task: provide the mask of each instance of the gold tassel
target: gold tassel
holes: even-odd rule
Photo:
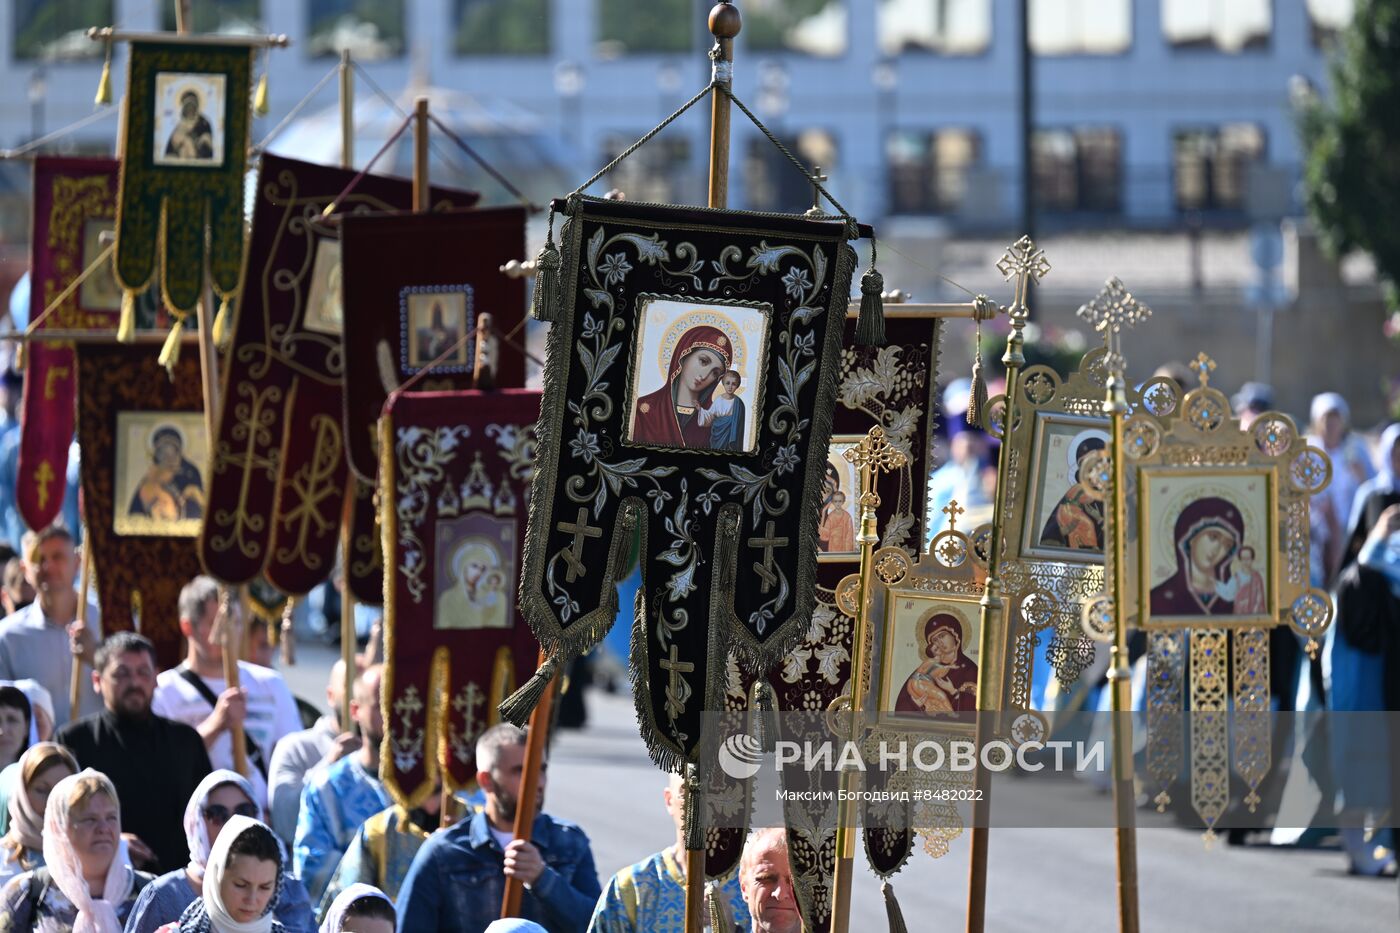
[[[526,726],[531,714],[553,681],[558,665],[558,657],[551,657],[546,660],[532,677],[518,690],[499,705],[501,719],[522,728]]]
[[[751,724],[751,732],[759,747],[770,752],[777,737],[773,714],[776,709],[776,697],[772,687],[766,680],[759,678],[753,685],[750,691],[749,705]]]
[[[111,69],[112,45],[110,41],[105,44],[105,55],[104,62],[100,76],[99,85],[94,101],[96,106],[104,106],[112,104]]]
[[[882,293],[884,289],[883,276],[876,270],[872,257],[872,264],[861,277],[861,298],[859,314],[856,327],[856,344],[863,346],[883,346],[885,342],[885,332]]]
[[[257,117],[267,116],[269,112],[268,91],[268,77],[265,64],[264,71],[258,81],[254,97],[254,112]]]
[[[728,906],[719,885],[711,880],[705,884],[705,898],[706,912],[709,919],[709,930],[714,931],[730,931],[734,929],[734,923],[729,914]]]
[[[163,345],[158,358],[158,363],[166,369],[173,382],[175,369],[178,364],[182,340],[182,334],[184,326],[184,317],[177,317]]]
[[[227,351],[232,335],[232,329],[230,305],[228,296],[221,296],[221,303],[212,326],[212,339],[217,349],[221,352]]]
[[[982,319],[979,314],[976,325],[976,343],[974,363],[972,371],[971,388],[966,416],[967,424],[974,426],[980,426],[986,405],[987,397],[987,391],[982,371]]]
[[[134,292],[129,290],[124,290],[121,304],[119,321],[116,338],[119,343],[133,343],[135,338],[136,320],[135,302],[136,296]]]
[[[886,908],[889,933],[907,933],[908,929],[902,914],[902,910],[895,897],[892,886],[886,879],[882,884],[882,893],[884,897]]]
[[[26,366],[26,350],[27,344],[21,341],[17,346],[12,365],[16,373],[23,373]]]

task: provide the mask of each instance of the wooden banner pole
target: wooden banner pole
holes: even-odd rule
[[[342,49],[338,73],[341,122],[341,167],[347,169],[353,169],[355,129],[354,122],[354,84],[350,49]]]
[[[87,627],[89,590],[91,569],[91,552],[90,541],[83,540],[80,564],[80,580],[76,610],[76,620],[84,629]],[[70,721],[77,720],[81,693],[84,663],[81,657],[74,655],[72,659],[70,690]],[[86,529],[86,518],[84,514],[83,523]],[[30,555],[25,555],[28,560]]]
[[[530,717],[525,755],[513,829],[513,838],[529,840],[535,818],[540,776],[546,752],[557,680],[561,674],[557,674],[546,689]],[[502,919],[519,916],[524,891],[523,882],[516,878],[507,878],[500,915]],[[542,651],[537,662],[542,666],[546,661]]]

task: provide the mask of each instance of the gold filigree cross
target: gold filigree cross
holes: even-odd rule
[[[878,425],[871,428],[858,444],[845,450],[842,457],[861,471],[861,507],[877,508],[880,501],[875,489],[875,483],[879,473],[887,473],[904,467],[908,461],[908,455],[888,441],[884,429]]]
[[[1120,345],[1121,333],[1126,329],[1131,329],[1151,316],[1151,309],[1132,295],[1117,277],[1111,277],[1094,299],[1080,307],[1076,313],[1079,318],[1092,325],[1101,336],[1108,354],[1105,360],[1105,365],[1109,372],[1121,375],[1125,368]]]
[[[1202,388],[1208,387],[1211,372],[1215,370],[1217,365],[1215,361],[1203,352],[1200,352],[1190,367],[1197,375]]]
[[[1030,280],[1038,282],[1052,269],[1043,251],[1036,246],[1029,236],[1023,236],[1006,250],[996,264],[997,269],[1008,282],[1014,275],[1016,279],[1015,294],[1009,313],[1013,320],[1023,322],[1028,313],[1027,296]]]
[[[957,517],[965,512],[956,500],[951,500],[941,511],[948,516],[948,529],[950,532],[955,531],[955,524]]]

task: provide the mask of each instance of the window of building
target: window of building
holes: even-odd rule
[[[692,48],[696,26],[700,21],[696,14],[696,5],[688,0],[648,0],[644,4],[631,0],[598,0],[597,51],[600,58],[608,59],[636,53],[672,53],[688,51]]]
[[[89,27],[113,23],[115,14],[113,0],[75,0],[61,3],[54,0],[13,0],[13,55],[16,60],[66,60],[102,57],[103,44],[90,41],[84,34]]]
[[[550,0],[454,0],[454,51],[459,55],[544,55],[550,52]]]
[[[816,56],[833,57],[843,55],[847,49],[848,12],[845,0],[747,0],[742,4],[743,26],[739,41],[752,50],[764,52],[782,51],[797,52]]]
[[[598,186],[600,190],[617,189],[623,192],[628,201],[660,203],[687,203],[696,193],[704,178],[691,169],[691,141],[683,136],[662,134],[635,152],[619,166],[603,177]],[[612,134],[604,138],[600,164],[610,162],[645,131],[628,134]]]
[[[1250,166],[1264,158],[1265,142],[1263,130],[1254,124],[1229,124],[1213,129],[1194,129],[1175,133],[1173,158],[1175,202],[1178,210],[1239,210],[1244,208]]]
[[[308,29],[307,50],[312,57],[338,56],[343,49],[349,49],[353,57],[362,60],[377,60],[401,56],[405,49],[405,0],[307,0]]]
[[[1273,23],[1272,0],[1162,0],[1162,29],[1167,40],[1173,47],[1209,49],[1232,53],[1248,49],[1268,47]]]
[[[1038,210],[1053,213],[1075,213],[1079,212],[1114,213],[1121,210],[1122,184],[1121,136],[1116,129],[1100,127],[1085,127],[1070,129],[1051,129],[1035,131],[1032,141],[1032,168],[1035,206]]]
[[[801,213],[813,205],[813,187],[769,140],[761,136],[753,136],[748,140],[742,169],[748,209],[753,210]],[[840,163],[836,138],[825,130],[813,128],[801,132],[795,136],[779,136],[784,145],[807,167],[819,166],[825,175]],[[831,210],[830,205],[823,202],[824,209]]]
[[[1129,49],[1132,39],[1132,0],[1032,0],[1030,8],[1030,40],[1033,51],[1039,55],[1107,55],[1123,53]]]
[[[1330,47],[1335,41],[1338,34],[1350,24],[1354,12],[1355,0],[1306,0],[1306,4],[1312,40],[1316,47]]]
[[[931,52],[943,55],[970,55],[982,53],[990,46],[992,34],[992,0],[880,0],[877,24],[879,42],[883,55],[894,56],[909,51]]]
[[[190,30],[196,33],[219,33],[252,34],[266,31],[261,15],[261,0],[202,0],[191,5],[193,22]],[[174,31],[177,25],[174,3],[160,4],[162,29]]]
[[[896,130],[889,135],[886,145],[889,209],[893,214],[942,214],[955,212],[960,208],[967,189],[969,172],[980,160],[980,139],[975,132],[964,129],[943,129],[934,131],[916,130]]]

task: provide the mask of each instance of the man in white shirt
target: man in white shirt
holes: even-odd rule
[[[238,604],[230,604],[230,618],[221,619],[218,583],[210,576],[198,576],[183,588],[179,597],[180,628],[188,643],[186,662],[159,675],[152,706],[156,714],[194,727],[203,739],[214,768],[234,769],[231,729],[236,723],[243,727],[249,778],[261,808],[267,807],[267,771],[275,745],[284,736],[302,728],[294,697],[278,672],[239,659],[239,688],[229,688],[224,678],[221,625],[232,624],[241,635]]]
[[[80,707],[76,712],[69,709],[73,651],[77,650],[90,666],[95,645],[98,620],[96,606],[88,604],[87,630],[81,633],[76,623],[78,599],[73,583],[78,564],[71,534],[61,526],[53,526],[41,532],[27,532],[23,541],[25,575],[37,596],[32,603],[0,622],[0,679],[11,680],[29,678],[38,682],[52,697],[55,728],[101,709],[101,701],[91,689],[80,690]]]

